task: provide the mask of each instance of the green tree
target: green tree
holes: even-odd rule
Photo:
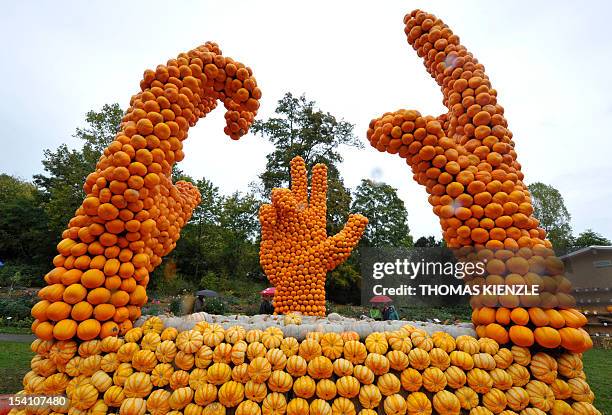
[[[86,128],[76,128],[74,136],[84,141],[83,147],[79,149],[69,149],[65,143],[61,145],[54,151],[45,149],[42,163],[46,174],[38,174],[34,176],[34,182],[42,191],[44,196],[43,207],[49,219],[49,226],[57,239],[80,204],[85,196],[82,187],[88,174],[95,170],[95,166],[104,148],[106,148],[114,138],[119,126],[123,113],[118,104],[107,104],[99,111],[89,111],[86,115]]]
[[[534,215],[540,222],[540,226],[547,232],[547,236],[557,252],[566,252],[573,244],[572,230],[570,222],[571,216],[565,205],[563,197],[557,189],[552,186],[539,182],[529,184],[528,189],[531,194],[532,202],[534,209]]]
[[[612,245],[612,242],[601,234],[597,233],[591,229],[587,229],[582,232],[575,238],[573,246],[574,250],[591,246],[607,246]]]
[[[275,111],[276,116],[263,121],[255,121],[251,130],[265,138],[275,146],[274,151],[267,155],[266,170],[259,176],[262,181],[264,194],[268,195],[274,187],[286,187],[290,179],[290,160],[299,155],[304,159],[309,172],[316,163],[325,163],[328,168],[328,196],[327,213],[328,233],[337,233],[346,221],[350,204],[350,194],[339,174],[337,167],[343,160],[339,146],[362,148],[362,144],[353,133],[354,125],[346,121],[337,119],[334,115],[316,108],[316,102],[308,100],[305,96],[296,97],[288,93],[279,101]]]
[[[361,241],[362,245],[373,247],[407,247],[413,245],[407,219],[408,214],[404,203],[397,194],[397,189],[387,184],[366,179],[362,179],[354,194],[354,198],[350,210],[355,213],[360,213],[367,217],[369,221]]]
[[[259,271],[259,262],[258,245],[256,241],[259,231],[258,213],[260,201],[250,193],[244,194],[237,192],[222,200],[219,224],[223,237],[220,265],[224,276],[230,278],[236,277],[240,278],[257,277],[261,279],[262,275]]]
[[[118,103],[104,104],[101,110],[97,112],[93,110],[89,111],[86,115],[86,119],[87,127],[76,129],[75,137],[84,140],[84,152],[87,158],[95,164],[103,151],[114,139],[119,127],[124,112]]]
[[[223,198],[221,206],[220,219],[220,226],[229,231],[238,238],[242,240],[255,240],[259,231],[258,212],[260,202],[255,196],[249,193],[244,194],[239,192],[236,192],[228,197]]]
[[[223,196],[212,182],[204,178],[194,181],[186,175],[181,178],[192,181],[200,192],[202,200],[195,210],[190,221],[183,229],[175,250],[171,255],[179,274],[185,279],[204,288],[218,289],[230,287],[233,279],[260,278],[258,260],[258,246],[255,241],[259,228],[257,214],[260,202],[250,193],[242,194],[237,192],[229,196]]]
[[[309,172],[316,163],[324,163],[330,166],[342,162],[343,159],[338,147],[344,145],[361,148],[362,144],[353,134],[354,125],[316,108],[316,102],[307,100],[305,96],[295,97],[290,93],[286,93],[279,102],[275,111],[278,116],[264,121],[255,121],[252,128],[253,132],[267,138],[275,147],[274,151],[267,155],[266,171],[260,175],[266,191],[270,191],[273,187],[281,187],[290,181],[290,161],[296,156],[300,155],[304,159]]]
[[[333,164],[328,167],[327,207],[327,230],[328,234],[335,234],[342,229],[348,217],[352,198],[350,190],[344,186],[344,182],[338,170]]]
[[[352,254],[347,261],[341,264],[328,274],[326,281],[326,287],[327,297],[337,303],[344,304],[359,304],[361,299],[361,288],[362,280],[358,258],[359,254],[357,249]]]
[[[40,206],[41,202],[41,194],[33,184],[5,174],[0,174],[0,259],[39,264],[47,264],[53,252],[53,244],[49,243],[51,237],[48,230],[46,214]]]
[[[51,259],[55,253],[54,236],[50,234],[46,213],[41,207],[41,194],[33,184],[5,174],[0,174],[0,258],[5,264],[0,270],[0,284],[4,286],[9,285],[39,286],[44,282],[42,277],[48,270]]]
[[[69,149],[66,144],[62,144],[55,151],[45,150],[42,162],[46,174],[40,174],[34,175],[34,182],[43,193],[43,207],[49,219],[49,226],[55,235],[55,239],[58,239],[61,233],[66,227],[68,222],[83,200],[84,194],[82,187],[87,176],[91,171],[91,164],[85,158],[82,150]]]
[[[195,181],[183,175],[182,180],[188,179],[193,182],[200,192],[201,196],[201,202],[194,210],[190,221],[183,229],[175,250],[172,255],[178,265],[180,272],[190,277],[193,282],[198,282],[203,274],[214,267],[215,261],[213,253],[217,251],[216,247],[220,243],[216,237],[219,225],[220,205],[221,196],[218,188],[210,181],[204,178]]]
[[[442,240],[438,240],[433,236],[422,236],[417,239],[414,243],[414,247],[423,248],[443,247],[444,245],[444,241]]]

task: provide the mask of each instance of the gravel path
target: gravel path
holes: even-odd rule
[[[30,334],[18,334],[4,333],[0,333],[0,342],[15,342],[28,343],[32,342],[35,338],[35,336]]]

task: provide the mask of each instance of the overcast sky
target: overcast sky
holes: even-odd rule
[[[0,35],[3,40],[0,111],[1,131],[0,171],[27,179],[42,170],[41,159],[45,148],[54,149],[63,142],[74,148],[82,143],[72,137],[76,126],[82,126],[86,111],[117,101],[124,109],[137,89],[144,69],[153,67],[210,39],[219,43],[224,54],[251,66],[263,93],[259,118],[271,116],[278,100],[287,90],[317,101],[320,108],[357,125],[354,133],[367,145],[363,150],[346,149],[340,169],[347,185],[353,188],[365,177],[384,181],[397,188],[408,209],[412,235],[440,235],[439,225],[428,204],[425,191],[412,181],[410,170],[400,157],[379,153],[368,145],[365,134],[369,121],[386,111],[409,107],[434,116],[444,111],[441,92],[407,42],[403,30],[402,17],[416,7],[428,10],[444,20],[486,68],[506,113],[527,182],[542,181],[559,189],[571,214],[575,234],[589,227],[611,238],[612,182],[610,140],[612,120],[611,80],[612,56],[609,29],[612,8],[610,2],[540,1],[386,1],[382,2],[332,1],[146,1],[102,1],[4,2],[0,22]],[[272,148],[261,138],[250,134],[235,143],[223,134],[223,112],[220,108],[190,131],[181,168],[193,177],[207,177],[227,193],[245,189],[265,167],[265,156]]]

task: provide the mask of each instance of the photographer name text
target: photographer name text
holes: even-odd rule
[[[386,287],[379,284],[372,287],[372,291],[374,295],[400,296],[413,296],[417,295],[424,296],[451,296],[456,295],[460,296],[471,295],[503,295],[536,296],[540,294],[538,285],[487,285],[483,284],[477,285],[431,285],[423,284],[414,286],[403,284],[396,287]]]

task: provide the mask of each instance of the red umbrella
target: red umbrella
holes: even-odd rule
[[[376,295],[370,299],[370,303],[387,303],[392,302],[392,299],[390,297],[383,295]]]
[[[274,296],[275,292],[275,287],[269,287],[261,291],[261,294],[264,295],[269,295]]]

